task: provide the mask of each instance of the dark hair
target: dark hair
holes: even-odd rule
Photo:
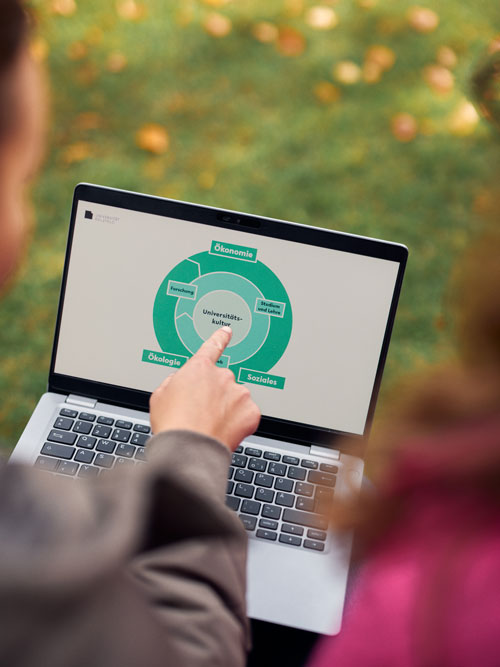
[[[15,115],[12,97],[12,83],[9,78],[9,74],[27,38],[28,30],[28,17],[19,0],[0,0],[0,139],[6,132]]]

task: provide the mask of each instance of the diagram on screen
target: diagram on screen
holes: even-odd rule
[[[204,341],[218,328],[230,324],[233,337],[217,365],[231,368],[238,380],[280,389],[284,388],[285,378],[267,373],[275,366],[286,350],[292,331],[292,308],[285,288],[274,272],[257,258],[257,249],[212,240],[210,250],[192,255],[172,268],[161,283],[154,302],[153,315],[154,329],[162,354],[144,350],[143,361],[178,367],[197,351]]]

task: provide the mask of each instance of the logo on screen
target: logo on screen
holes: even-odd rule
[[[85,219],[89,219],[92,220],[93,218],[93,212],[89,210],[86,210],[84,215]]]

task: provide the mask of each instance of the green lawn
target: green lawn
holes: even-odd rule
[[[53,103],[48,158],[32,192],[37,223],[32,246],[15,286],[1,304],[0,352],[0,445],[7,451],[13,446],[46,383],[72,191],[77,182],[86,181],[246,211],[402,242],[410,247],[410,261],[387,366],[386,382],[411,368],[449,353],[449,332],[442,314],[443,296],[450,266],[480,225],[498,180],[500,151],[498,136],[483,120],[476,122],[467,101],[470,73],[500,30],[499,0],[438,0],[427,5],[435,14],[408,13],[412,3],[405,0],[338,0],[311,11],[316,3],[305,0],[182,0],[159,1],[38,0],[32,3],[39,22],[33,52],[49,66]],[[410,114],[410,141],[403,141],[394,126],[400,113]],[[389,47],[371,53],[373,45]],[[357,67],[337,65],[351,60]],[[384,72],[376,70],[381,57]]]

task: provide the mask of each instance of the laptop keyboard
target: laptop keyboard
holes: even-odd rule
[[[233,452],[226,490],[226,504],[237,513],[247,531],[256,538],[324,553],[326,545],[328,521],[320,512],[332,501],[338,466],[254,447],[242,446]],[[146,461],[145,446],[151,435],[151,428],[145,424],[63,407],[52,425],[35,463],[36,467],[53,473],[76,477],[88,477],[97,476],[116,466],[141,464]]]
[[[328,521],[321,513],[322,509],[326,511],[333,497],[338,466],[258,448],[240,446],[234,452],[228,478],[226,504],[237,512],[247,531],[257,538],[321,552],[325,551]]]
[[[82,477],[96,476],[113,467],[123,465],[133,465],[145,462],[145,444],[151,436],[151,428],[147,425],[128,420],[117,419],[89,412],[63,408],[58,415],[35,463],[36,467],[59,474]]]

